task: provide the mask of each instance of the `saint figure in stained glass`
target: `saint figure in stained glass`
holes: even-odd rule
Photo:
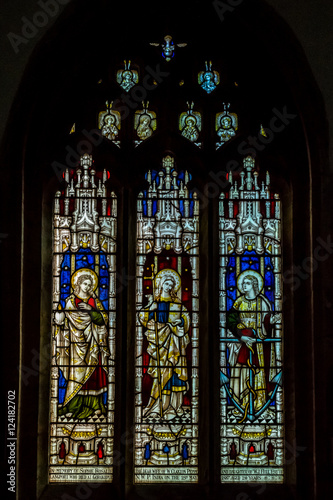
[[[175,44],[172,38],[172,36],[168,35],[167,34],[164,38],[164,43],[162,43],[150,42],[150,45],[155,46],[162,46],[162,55],[164,59],[168,62],[174,57],[175,53],[175,46],[180,47],[184,47],[188,44],[186,43],[177,43]]]
[[[131,61],[126,61],[125,59],[124,64],[124,70],[118,70],[117,73],[117,81],[120,86],[127,92],[129,92],[133,86],[134,86],[138,83],[139,79],[138,72],[135,70],[131,69]]]
[[[114,143],[120,148],[120,142],[118,138],[121,125],[121,120],[120,113],[117,111],[112,109],[113,102],[106,101],[106,111],[99,112],[98,121],[98,125],[101,132],[103,136]]]
[[[183,137],[194,143],[196,146],[201,147],[201,143],[198,142],[200,134],[201,128],[201,115],[199,112],[193,111],[194,105],[193,101],[192,103],[187,102],[188,107],[188,111],[181,113],[179,120],[179,128]]]
[[[134,127],[136,131],[137,136],[138,140],[135,140],[135,144],[138,145],[143,141],[151,137],[153,133],[156,128],[156,113],[148,109],[149,103],[142,102],[143,109],[135,112],[134,121]]]
[[[92,270],[83,268],[75,272],[72,278],[72,285],[74,292],[66,300],[65,311],[55,312],[55,322],[59,325],[64,344],[68,347],[59,354],[58,362],[67,385],[64,402],[60,406],[58,411],[59,415],[71,414],[72,418],[84,419],[95,413],[105,414],[106,410],[103,401],[103,395],[107,390],[108,357],[110,356],[108,345],[108,333],[107,329],[108,317],[101,302],[94,293],[98,284],[98,278]]]
[[[235,131],[233,127],[232,126],[232,121],[230,117],[226,116],[225,116],[220,119],[220,126],[217,132],[217,134],[220,138],[220,140],[222,143],[226,142],[232,137],[235,135]]]
[[[151,127],[151,118],[148,114],[144,114],[140,116],[139,120],[139,124],[137,129],[137,133],[138,137],[142,140],[144,140],[152,135],[153,131]]]
[[[229,112],[230,104],[224,104],[224,112],[216,114],[216,130],[219,140],[216,144],[216,150],[223,145],[235,136],[238,128],[238,119],[237,114]]]
[[[264,342],[266,338],[271,338],[274,323],[281,320],[281,314],[272,314],[272,307],[268,299],[261,293],[263,286],[263,279],[259,273],[252,270],[242,272],[238,279],[238,287],[242,295],[237,298],[227,316],[227,328],[241,343],[229,343],[229,362],[231,366],[230,389],[235,400],[245,410],[243,415],[235,408],[234,414],[244,420],[249,413],[263,408],[274,388],[273,378],[276,374],[276,368],[274,344]],[[250,408],[250,393],[252,393],[253,401],[253,408]]]
[[[118,130],[114,123],[115,123],[115,117],[112,115],[107,115],[105,118],[104,122],[104,126],[102,128],[102,135],[109,139],[110,140],[115,140],[118,134]]]
[[[196,120],[195,116],[187,116],[185,120],[185,126],[182,131],[182,135],[186,138],[192,142],[196,142],[198,140],[199,136],[199,132],[197,127]]]
[[[167,420],[183,414],[183,398],[189,387],[186,354],[186,349],[190,341],[188,333],[190,325],[190,316],[185,307],[178,298],[176,294],[181,285],[181,278],[175,270],[169,269],[164,269],[157,274],[155,282],[156,284],[155,297],[153,301],[139,313],[140,321],[146,329],[145,334],[149,344],[147,351],[150,357],[148,373],[153,379],[153,384],[149,401],[144,411],[144,417],[155,413]]]
[[[210,93],[215,90],[220,81],[219,74],[217,71],[213,71],[212,68],[212,63],[210,60],[209,64],[206,60],[205,64],[206,70],[199,73],[198,76],[198,82],[203,90],[204,90],[208,93]]]

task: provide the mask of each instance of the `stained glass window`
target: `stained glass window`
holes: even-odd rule
[[[194,108],[194,103],[187,102],[188,110],[180,114],[179,121],[179,130],[181,131],[181,135],[193,143],[197,146],[201,148],[202,144],[200,140],[200,135],[202,124],[201,113],[193,110]]]
[[[134,126],[137,136],[135,142],[136,147],[151,136],[156,129],[156,113],[148,109],[149,102],[145,103],[143,101],[143,109],[135,112],[134,121]]]
[[[200,72],[198,75],[198,82],[202,89],[206,91],[209,94],[214,91],[217,86],[220,82],[220,77],[218,72],[213,70],[212,67],[212,63],[210,60],[208,64],[207,60],[205,63],[205,71]]]
[[[178,170],[173,157],[167,156],[144,175],[146,182],[137,198],[136,241],[136,303],[126,318],[130,323],[135,316],[134,453],[134,484],[199,482],[199,202],[196,193],[189,186],[193,176],[186,170]],[[85,154],[78,168],[64,172],[65,190],[56,194],[54,214],[53,320],[53,350],[51,377],[50,482],[113,481],[116,306],[117,197],[108,187],[108,172],[95,172],[91,156]],[[246,157],[242,173],[229,174],[230,190],[219,199],[219,300],[219,304],[220,376],[216,383],[220,389],[220,441],[208,445],[207,455],[217,449],[221,452],[221,482],[283,482],[283,437],[281,231],[280,196],[271,193],[269,174],[259,186],[259,174],[252,157]],[[205,106],[220,83],[220,74],[206,61],[205,71],[195,72],[194,86],[201,102],[178,101],[177,119],[172,119],[173,132],[166,142],[172,144],[175,129],[178,141],[185,146],[188,141],[202,149],[204,137],[208,147],[217,150],[237,136],[238,116],[230,103],[222,101],[213,108]],[[158,119],[163,137],[163,106],[149,109],[148,89],[146,98],[122,118],[114,101],[106,101],[106,108],[94,110],[106,153],[115,144],[120,155],[124,146],[133,151],[156,132]],[[124,69],[112,70],[112,96],[117,80],[119,93],[129,92],[139,82],[139,72],[131,67],[131,61],[125,61]],[[187,45],[173,43],[171,36],[166,36],[163,43],[150,43],[162,47],[164,60],[171,61],[177,48]],[[203,354],[206,364],[219,356],[208,349]],[[125,199],[130,199],[133,186],[123,184]],[[156,87],[160,75],[146,68]],[[205,417],[214,409],[211,404],[203,409]],[[122,246],[118,250],[122,256],[132,249]],[[210,286],[211,276],[205,276],[206,284]],[[176,80],[182,88],[185,80]],[[261,124],[260,134],[266,133]]]
[[[238,118],[237,114],[229,111],[230,107],[230,103],[224,103],[224,111],[216,114],[216,120],[215,124],[216,132],[218,137],[218,141],[216,143],[216,149],[218,149],[235,136],[238,129]]]
[[[115,194],[107,189],[108,172],[97,173],[92,167],[92,156],[84,155],[77,170],[65,172],[66,189],[56,193],[54,208],[53,305],[52,325],[53,325],[51,383],[50,452],[49,482],[112,481],[115,367],[116,301],[115,295],[117,206]]]
[[[131,61],[126,62],[128,61],[124,60],[124,69],[119,69],[117,72],[117,81],[120,86],[128,93],[131,89],[133,87],[137,84],[139,80],[139,76],[137,71],[133,69],[131,69]]]
[[[164,42],[160,44],[161,43],[154,42],[150,42],[150,45],[155,46],[162,46],[162,56],[168,63],[175,55],[175,47],[186,47],[188,43],[177,43],[175,44],[172,38],[172,36],[168,35],[167,34],[164,38]]]
[[[119,133],[121,126],[121,120],[120,113],[117,111],[112,109],[113,102],[106,101],[106,111],[99,112],[98,119],[98,126],[101,131],[102,135],[115,144],[120,147]]]
[[[148,188],[139,194],[137,209],[137,305],[135,364],[135,483],[172,482],[198,482],[198,423],[199,343],[199,256],[198,251],[199,209],[197,196],[186,187],[191,178],[187,171],[177,171],[172,157],[168,156],[163,159],[162,167],[158,170],[152,170],[147,173]]]
[[[279,195],[270,193],[270,180],[268,172],[260,187],[253,157],[247,157],[244,161],[244,169],[237,178],[229,174],[230,192],[221,195],[219,225],[220,265],[219,290],[220,300],[220,388],[221,402],[220,412],[221,420],[221,482],[273,482],[278,483],[283,481],[283,408],[282,369],[283,355],[281,253],[281,211]]]

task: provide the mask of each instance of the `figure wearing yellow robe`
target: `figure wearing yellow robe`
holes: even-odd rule
[[[108,345],[108,335],[107,324],[108,318],[101,303],[98,298],[92,296],[93,283],[90,274],[81,274],[77,281],[74,293],[67,298],[64,311],[55,312],[55,321],[60,328],[58,343],[57,363],[67,382],[64,404],[59,408],[59,415],[72,414],[73,418],[82,419],[88,417],[97,411],[102,413],[106,412],[101,396],[107,391],[107,379],[109,350]]]
[[[252,388],[255,392],[254,403],[254,409],[258,410],[266,403],[268,395],[274,387],[270,382],[276,374],[275,352],[274,345],[257,341],[271,337],[272,325],[280,320],[280,314],[272,314],[272,308],[268,299],[259,292],[259,287],[257,278],[249,273],[242,281],[242,290],[244,294],[236,299],[227,317],[227,326],[231,334],[239,339],[239,343],[229,343],[229,361],[231,369],[231,379],[230,388],[234,397],[244,409],[249,399],[249,369],[250,371],[249,360],[250,349],[252,353],[252,367],[254,371],[254,384]]]
[[[189,387],[186,353],[186,348],[190,342],[188,333],[190,326],[190,315],[175,293],[176,283],[172,275],[173,270],[165,270],[165,275],[160,279],[158,289],[155,295],[155,300],[139,313],[139,320],[146,329],[145,334],[149,343],[147,351],[150,357],[148,373],[153,379],[153,384],[149,401],[144,413],[145,417],[153,413],[162,414],[163,418],[170,419],[183,413],[183,397]]]

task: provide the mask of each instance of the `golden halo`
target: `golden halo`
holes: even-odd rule
[[[92,286],[92,290],[95,291],[98,285],[98,278],[96,274],[93,270],[85,268],[81,268],[83,269],[80,269],[75,272],[74,273],[71,278],[71,284],[73,289],[75,289],[77,284],[77,281],[79,277],[86,274],[90,276],[91,279],[93,284]]]
[[[237,287],[239,291],[243,294],[243,289],[242,287],[244,278],[249,275],[254,277],[258,280],[259,294],[262,290],[264,285],[264,281],[261,275],[257,271],[251,270],[248,270],[244,271],[238,276],[237,281]]]
[[[168,278],[172,278],[175,283],[175,286],[174,291],[177,293],[181,286],[181,278],[177,271],[167,268],[168,269],[163,269],[157,273],[157,274],[155,278],[155,287],[158,288],[162,279]]]

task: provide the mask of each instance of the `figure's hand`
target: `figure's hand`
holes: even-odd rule
[[[252,344],[256,342],[256,339],[252,337],[244,336],[242,336],[241,339],[247,346],[247,347],[251,347]]]
[[[78,304],[78,308],[81,310],[86,310],[88,311],[92,309],[92,308],[93,307],[88,304],[84,302],[82,302]]]
[[[279,313],[277,314],[276,314],[272,316],[271,315],[270,322],[271,324],[280,323],[281,323],[281,314]]]

